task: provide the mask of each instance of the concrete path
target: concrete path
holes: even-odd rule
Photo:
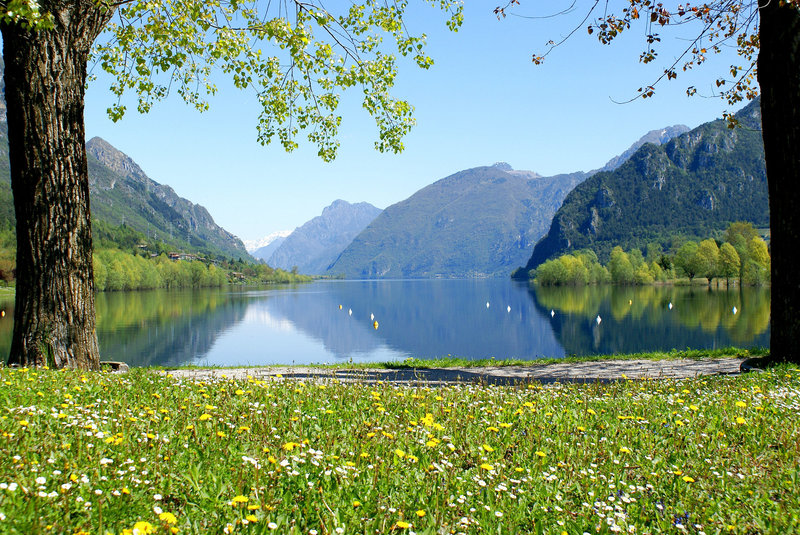
[[[168,371],[174,376],[202,381],[229,378],[245,379],[249,376],[261,380],[282,378],[309,381],[331,381],[374,383],[379,381],[412,385],[437,385],[463,383],[502,384],[513,384],[533,381],[542,383],[571,382],[605,382],[627,378],[631,379],[648,378],[654,379],[675,378],[688,378],[707,375],[726,375],[740,373],[740,366],[745,358],[722,358],[702,360],[679,359],[665,360],[609,360],[579,363],[533,364],[524,366],[396,369],[328,369],[324,368],[279,366],[258,368],[241,368],[178,370]]]

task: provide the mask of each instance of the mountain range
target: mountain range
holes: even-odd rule
[[[268,258],[267,263],[272,267],[290,270],[296,267],[299,272],[306,274],[323,274],[336,259],[344,248],[381,213],[380,209],[366,202],[352,204],[343,200],[337,200],[322,210],[322,214],[312,219],[293,231]]]
[[[611,249],[618,244],[627,249],[635,247],[644,250],[648,243],[656,242],[666,249],[675,239],[706,238],[722,231],[731,221],[749,221],[758,226],[769,225],[769,211],[763,143],[761,133],[760,101],[755,99],[736,114],[740,127],[729,129],[723,119],[706,123],[661,145],[644,144],[617,170],[596,173],[572,191],[554,217],[546,237],[536,244],[524,272],[535,268],[546,260],[574,250],[591,247],[603,261],[607,261]]]
[[[462,171],[440,180],[420,190],[407,199],[387,208],[355,238],[328,270],[329,274],[355,278],[411,278],[507,276],[510,270],[528,257],[532,246],[545,232],[553,215],[568,192],[586,177],[584,173],[542,177],[532,171],[515,171],[506,163]]]

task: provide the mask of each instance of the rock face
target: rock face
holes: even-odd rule
[[[380,214],[381,210],[366,202],[352,204],[342,200],[336,200],[329,206],[323,209],[322,214],[312,219],[293,231],[266,261],[270,266],[287,270],[297,267],[298,271],[305,274],[323,274],[355,237]]]
[[[480,167],[459,172],[425,187],[407,199],[389,207],[355,238],[328,270],[329,274],[357,278],[506,277],[513,267],[520,265],[529,256],[532,245],[544,234],[554,213],[570,190],[585,178],[584,172],[544,178],[530,171],[514,171],[505,162],[488,167]]]
[[[729,129],[722,120],[706,123],[659,146],[646,144],[639,148],[628,161],[614,171],[597,173],[569,194],[555,216],[546,237],[536,244],[525,270],[533,269],[548,259],[582,248],[592,248],[604,262],[614,246],[646,248],[647,244],[655,242],[667,249],[677,237],[706,238],[734,221],[751,221],[757,226],[769,225],[769,211],[763,143],[760,130],[760,100],[754,100],[737,114],[742,128]]]
[[[596,171],[612,171],[616,169],[632,157],[635,152],[642,146],[647,143],[658,145],[663,145],[672,139],[689,131],[690,127],[683,125],[676,125],[660,129],[650,131],[633,144],[624,152],[608,161],[605,166]]]

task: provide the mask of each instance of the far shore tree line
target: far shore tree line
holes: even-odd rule
[[[179,259],[171,258],[170,250],[166,244],[155,242],[143,245],[144,235],[123,225],[115,228],[103,223],[97,222],[101,230],[93,255],[95,291],[108,291],[218,287],[230,284],[265,284],[307,282],[312,278],[297,273],[273,268],[267,265],[248,262],[241,258],[237,260],[229,259],[214,255],[180,254]],[[0,284],[8,286],[16,282],[16,238],[14,228],[0,230]]]
[[[530,273],[530,278],[540,285],[577,285],[600,284],[643,285],[666,283],[692,283],[699,279],[705,279],[709,285],[724,283],[725,287],[732,284],[758,286],[770,283],[771,260],[767,244],[758,234],[751,223],[738,222],[730,224],[721,241],[710,238],[699,242],[687,240],[671,254],[663,252],[660,244],[654,243],[647,246],[645,253],[636,248],[626,252],[619,246],[614,248],[607,263],[602,265],[593,250],[585,249],[546,261]]]

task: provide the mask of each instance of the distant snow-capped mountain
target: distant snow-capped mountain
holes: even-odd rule
[[[251,240],[243,240],[246,249],[250,254],[260,248],[265,247],[273,243],[277,239],[286,237],[291,234],[292,230],[279,230],[259,239]]]

